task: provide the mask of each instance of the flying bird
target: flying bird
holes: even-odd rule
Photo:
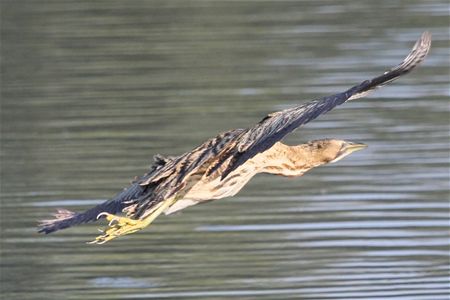
[[[191,151],[175,157],[165,157],[156,155],[148,173],[137,179],[128,187],[112,198],[84,212],[77,213],[62,209],[57,210],[54,219],[41,221],[38,231],[47,234],[58,230],[104,218],[109,222],[108,227],[90,243],[101,244],[120,236],[136,232],[146,227],[162,213],[170,214],[190,206],[212,200],[233,196],[241,190],[253,176],[260,172],[291,177],[303,175],[307,171],[322,165],[333,163],[356,151],[363,149],[367,145],[336,139],[324,139],[311,141],[305,144],[290,146],[280,142],[287,134],[343,103],[363,97],[373,90],[386,84],[409,72],[425,59],[431,46],[431,33],[424,32],[402,63],[379,76],[356,85],[345,91],[287,109],[269,114],[254,126],[244,129],[235,129],[220,134],[208,140]],[[125,216],[115,215],[121,213]]]

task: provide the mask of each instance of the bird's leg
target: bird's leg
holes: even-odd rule
[[[111,214],[105,212],[101,213],[98,217],[103,216],[109,221],[108,228],[102,231],[101,229],[102,235],[97,236],[94,240],[88,243],[95,244],[102,244],[118,237],[136,232],[146,227],[152,223],[158,216],[170,206],[174,203],[175,200],[169,199],[164,201],[157,205],[153,211],[147,216],[142,219],[133,219],[125,217],[122,217]]]

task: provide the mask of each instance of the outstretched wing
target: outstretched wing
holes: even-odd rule
[[[134,218],[142,218],[157,204],[174,196],[186,186],[187,182],[197,175],[198,179],[206,172],[210,174],[221,167],[223,163],[227,162],[227,166],[222,175],[222,179],[253,156],[268,149],[290,132],[316,118],[320,115],[347,101],[363,97],[372,90],[385,84],[409,72],[423,60],[429,51],[431,42],[431,35],[426,31],[416,43],[411,52],[400,65],[371,80],[365,81],[344,92],[305,104],[270,114],[253,127],[246,129],[236,129],[221,134],[207,141],[192,151],[166,161],[163,166],[138,180],[139,184],[143,186],[150,185],[154,187],[149,194],[144,195],[134,202],[138,204],[133,213]]]
[[[347,101],[366,96],[371,91],[388,83],[411,71],[425,58],[429,51],[431,44],[431,34],[428,32],[424,32],[415,44],[408,56],[404,59],[402,63],[381,75],[370,80],[367,80],[353,87],[346,91],[298,106],[270,114],[263,119],[255,126],[246,130],[239,138],[239,141],[234,152],[229,154],[232,158],[231,162],[222,175],[222,179],[234,170],[257,154],[265,151],[271,147],[285,136],[300,126],[307,123],[337,106]]]

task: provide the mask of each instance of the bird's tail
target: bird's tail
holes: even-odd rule
[[[375,89],[384,85],[392,81],[409,72],[414,69],[417,65],[421,63],[427,55],[430,49],[431,45],[431,33],[426,30],[417,41],[411,51],[403,61],[403,62],[386,72],[381,75],[370,80],[367,80],[358,85],[353,87],[346,92],[348,98],[346,101],[357,99],[365,96]]]
[[[133,185],[119,193],[113,198],[102,203],[84,212],[80,213],[73,212],[65,209],[58,209],[54,215],[55,219],[44,220],[40,221],[38,232],[46,234],[73,226],[97,220],[100,213],[105,212],[112,214],[122,212],[124,208],[134,204],[133,200],[137,199],[146,192],[146,187],[142,186],[135,182]]]

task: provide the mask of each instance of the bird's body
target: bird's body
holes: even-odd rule
[[[65,210],[59,210],[55,219],[42,221],[40,231],[48,233],[75,225],[95,220],[101,216],[110,221],[109,228],[92,242],[103,243],[119,236],[135,232],[147,226],[161,213],[169,214],[202,202],[233,196],[241,190],[253,176],[259,173],[266,173],[291,177],[300,176],[312,168],[337,161],[355,151],[362,149],[366,145],[333,139],[323,139],[295,146],[289,146],[279,142],[285,135],[322,114],[347,101],[363,97],[371,91],[409,72],[423,60],[429,51],[431,43],[431,35],[425,32],[417,42],[410,53],[401,64],[379,76],[361,83],[344,92],[281,111],[269,114],[254,126],[246,129],[234,129],[221,134],[207,141],[191,151],[176,157],[165,158],[158,155],[149,172],[135,181],[132,185],[118,194],[113,198],[83,213],[75,213]],[[119,212],[124,212],[126,217],[114,216]]]
[[[165,214],[169,214],[201,202],[235,196],[257,173],[266,173],[291,177],[295,177],[303,175],[306,171],[319,165],[325,163],[325,161],[308,161],[310,151],[308,145],[294,146],[289,146],[282,143],[278,142],[268,150],[258,154],[230,173],[227,177],[222,180],[221,176],[229,164],[231,159],[223,163],[223,165],[213,173],[208,175],[208,166],[201,168],[194,174],[190,176],[185,188],[185,192],[180,200],[165,211]]]

